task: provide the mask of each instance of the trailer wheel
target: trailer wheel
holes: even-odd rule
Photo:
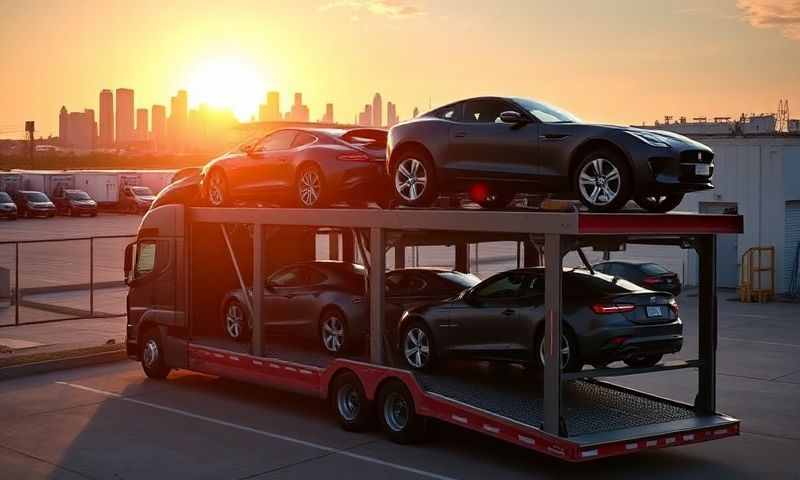
[[[393,442],[401,444],[417,443],[425,439],[428,427],[428,419],[416,413],[413,398],[405,385],[398,381],[390,381],[381,388],[378,397],[379,418],[383,430]]]
[[[164,364],[163,346],[157,328],[149,328],[143,336],[141,355],[141,361],[143,369],[148,377],[155,379],[165,379],[172,370]]]
[[[371,402],[367,398],[363,387],[357,376],[353,373],[348,371],[337,375],[332,383],[330,398],[331,405],[340,425],[344,430],[352,432],[363,432],[370,428],[374,419]]]

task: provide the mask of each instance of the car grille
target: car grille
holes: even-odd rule
[[[681,164],[692,164],[703,163],[708,164],[712,163],[714,156],[713,152],[706,151],[702,150],[688,150],[681,153],[680,158]]]

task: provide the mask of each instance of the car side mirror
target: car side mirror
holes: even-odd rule
[[[127,286],[130,283],[133,264],[133,248],[136,243],[131,243],[126,246],[125,250],[124,259],[124,281]]]
[[[500,114],[500,120],[504,123],[517,125],[518,124],[525,123],[525,120],[520,112],[516,111],[505,111]]]

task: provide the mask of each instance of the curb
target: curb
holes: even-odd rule
[[[96,353],[91,353],[87,354],[84,349],[72,352],[67,351],[62,353],[63,357],[50,360],[12,365],[0,368],[0,381],[32,375],[68,369],[83,367],[127,360],[127,353],[124,345],[117,345],[119,347]]]

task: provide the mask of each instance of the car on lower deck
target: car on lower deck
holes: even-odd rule
[[[504,272],[491,277],[454,298],[410,309],[403,316],[397,330],[399,353],[410,369],[425,370],[432,368],[437,361],[448,357],[523,363],[544,366],[544,357],[545,273],[543,268],[527,268]],[[579,371],[586,363],[599,367],[621,360],[634,367],[652,366],[659,362],[663,355],[678,352],[683,343],[682,324],[678,314],[678,306],[672,294],[647,290],[622,279],[578,269],[565,269],[563,275],[562,337],[561,341],[562,367],[567,371]]]
[[[665,267],[656,263],[644,261],[643,262],[614,260],[600,263],[593,265],[593,269],[602,273],[615,277],[623,278],[644,288],[656,291],[666,291],[676,296],[681,293],[682,287],[680,280],[677,273],[671,271]]]
[[[18,212],[17,207],[12,198],[7,192],[0,191],[0,218],[3,218],[11,220],[16,220],[18,217]]]
[[[360,265],[335,261],[316,261],[289,265],[273,273],[266,281],[263,296],[263,324],[269,333],[282,334],[296,340],[317,342],[322,351],[332,354],[357,352],[368,334],[369,326],[369,302],[366,296],[366,270]],[[417,305],[454,296],[479,282],[473,275],[445,270],[416,268],[394,270],[386,273],[386,291],[385,316],[387,324],[394,328],[405,310]],[[250,337],[252,322],[247,299],[240,288],[226,293],[219,310],[223,330],[230,339],[244,341]]]
[[[387,170],[397,202],[411,206],[424,207],[432,204],[440,194],[469,193],[472,200],[488,208],[504,208],[513,200],[515,194],[545,194],[578,199],[592,211],[605,212],[621,209],[631,198],[641,207],[652,212],[666,212],[676,207],[686,193],[713,188],[714,152],[706,145],[672,132],[584,122],[565,110],[539,101],[518,97],[477,97],[448,104],[390,129],[387,144]]]
[[[19,216],[26,217],[41,217],[46,218],[55,216],[57,212],[55,205],[51,201],[44,193],[35,191],[17,191],[14,195],[14,200],[16,204]]]
[[[287,207],[320,208],[339,203],[360,206],[372,201],[385,206],[391,197],[385,170],[386,131],[380,129],[289,128],[277,130],[256,141],[211,161],[202,170],[202,193],[211,206],[230,206],[237,202],[255,201],[276,204]]]

